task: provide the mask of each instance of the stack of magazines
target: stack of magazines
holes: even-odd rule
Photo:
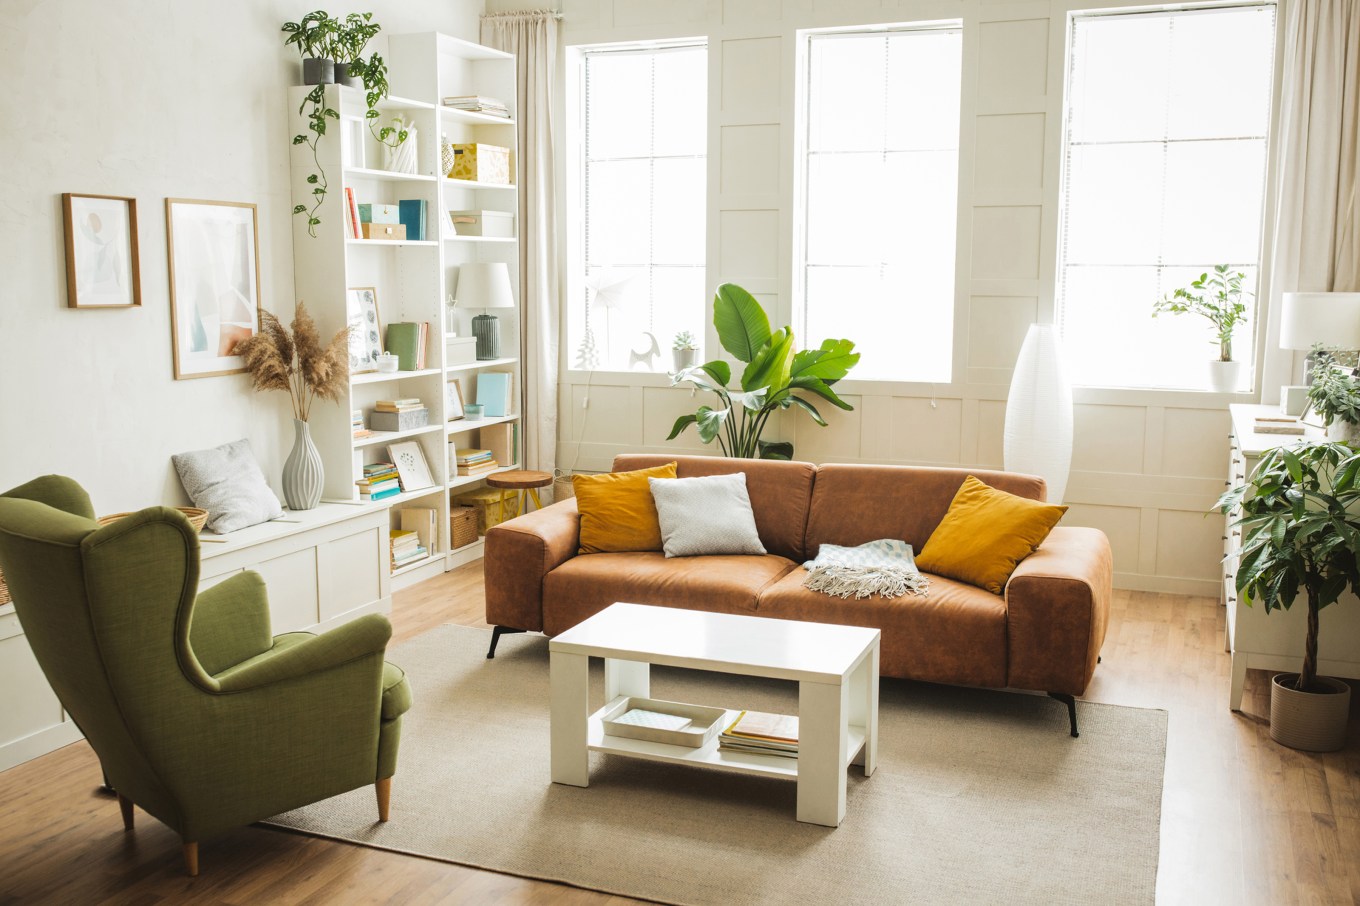
[[[724,750],[794,758],[798,757],[798,717],[751,711],[743,711],[734,722],[723,731],[720,737],[719,748]]]
[[[509,119],[510,115],[508,108],[503,102],[496,99],[483,96],[456,96],[443,98],[443,105],[456,109],[471,112],[475,112]]]

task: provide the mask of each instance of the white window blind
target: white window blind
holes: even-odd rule
[[[703,44],[660,47],[614,46],[584,50],[579,133],[582,137],[580,211],[581,256],[574,266],[568,322],[572,367],[664,372],[671,364],[670,348],[677,332],[688,331],[701,340],[704,334],[706,221],[707,55]]]
[[[1058,316],[1076,384],[1142,388],[1207,389],[1207,362],[1218,355],[1209,321],[1191,314],[1151,316],[1155,301],[1221,263],[1247,274],[1243,286],[1256,291],[1261,249],[1264,186],[1272,91],[1275,8],[1259,5],[1211,9],[1073,16],[1065,136],[1065,166],[1058,286]],[[1255,305],[1250,304],[1251,321],[1234,336],[1235,359],[1254,360]],[[1242,390],[1249,389],[1249,375],[1244,371]]]
[[[952,360],[962,32],[955,27],[816,33],[808,37],[803,223],[799,276],[802,282],[800,341],[814,347],[826,338],[852,338],[863,356],[851,377],[903,381],[949,381]]]

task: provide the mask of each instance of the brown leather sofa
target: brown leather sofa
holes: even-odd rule
[[[634,470],[677,461],[679,478],[744,471],[758,531],[768,553],[763,556],[708,556],[666,559],[660,551],[577,555],[579,515],[573,498],[491,528],[485,540],[486,619],[495,627],[489,658],[501,633],[530,630],[556,635],[617,601],[872,627],[881,630],[881,675],[933,682],[1044,691],[1067,703],[1076,736],[1074,697],[1083,693],[1094,671],[1105,635],[1112,588],[1112,559],[1107,537],[1097,529],[1057,526],[1035,553],[1021,562],[1001,595],[931,574],[929,594],[896,598],[841,599],[805,589],[803,562],[814,557],[821,544],[855,545],[882,538],[904,539],[920,552],[966,477],[972,474],[991,486],[1030,499],[1045,500],[1045,485],[1041,477],[996,471],[864,465],[832,465],[683,456],[623,455],[614,460],[614,471]]]

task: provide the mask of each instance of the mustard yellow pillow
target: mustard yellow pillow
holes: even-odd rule
[[[595,475],[572,475],[572,481],[580,517],[579,554],[589,553],[662,550],[662,541],[658,514],[648,482],[649,478],[677,478],[677,464],[672,462],[664,465],[636,471]]]
[[[1001,594],[1007,581],[1019,562],[1036,549],[1067,510],[1066,506],[1044,504],[992,488],[973,476],[968,476],[953,500],[948,511],[915,559],[921,570],[984,588],[995,594]]]

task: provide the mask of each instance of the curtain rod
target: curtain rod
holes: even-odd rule
[[[482,20],[507,18],[527,16],[549,16],[559,21],[563,19],[563,14],[560,10],[546,9],[531,9],[529,10],[520,10],[486,14],[480,17]]]

